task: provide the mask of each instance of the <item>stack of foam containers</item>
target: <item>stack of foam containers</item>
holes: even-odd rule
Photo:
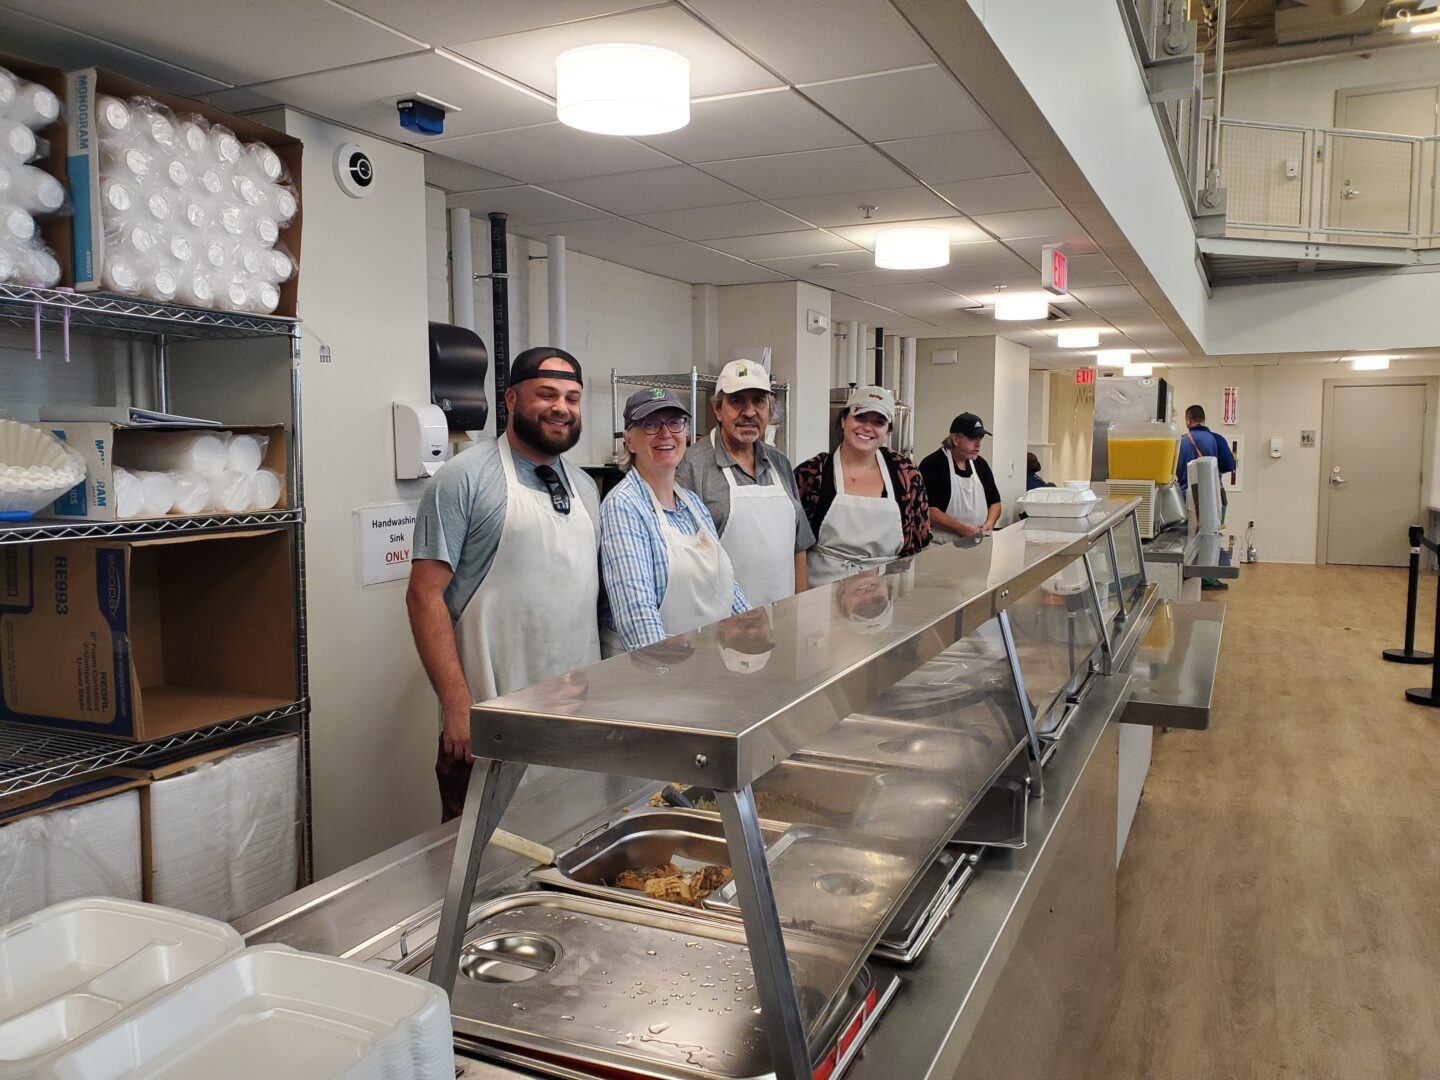
[[[222,923],[152,905],[89,899],[50,909],[0,929],[0,1080],[137,1080],[144,1077],[203,1077],[210,1080],[264,1076],[380,1080],[434,1080],[453,1076],[452,1032],[447,998],[439,988],[411,977],[271,944],[245,949],[237,932]]]
[[[106,896],[137,900],[142,896],[140,811],[138,792],[131,791],[22,818],[0,828],[0,920],[18,919],[45,906],[84,896]]]
[[[178,775],[153,781],[149,789],[151,896],[156,903],[228,921],[289,894],[296,888],[299,863],[299,740],[287,737],[203,763]]]
[[[66,212],[68,200],[63,184],[36,164],[50,152],[47,141],[36,133],[45,131],[60,118],[60,101],[52,91],[0,67],[0,281],[48,288],[60,283],[62,267],[40,237],[37,220]]]
[[[102,282],[108,291],[197,306],[269,314],[280,305],[280,286],[296,272],[292,255],[278,242],[281,231],[298,213],[298,201],[281,158],[263,142],[243,144],[233,132],[198,115],[178,117],[160,103],[145,98],[121,99],[101,94],[96,102],[96,126],[100,134],[100,209],[105,236]]]
[[[151,432],[124,447],[121,465],[115,469],[115,497],[119,518],[161,517],[168,514],[241,513],[273,509],[281,500],[284,485],[278,473],[262,467],[269,440],[266,435],[234,434],[228,431],[208,430],[196,432]]]

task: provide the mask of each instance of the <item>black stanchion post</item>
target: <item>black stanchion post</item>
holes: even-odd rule
[[[1406,664],[1432,663],[1432,654],[1414,651],[1414,642],[1421,549],[1423,541],[1423,529],[1418,526],[1410,526],[1408,532],[1410,548],[1407,605],[1404,644],[1403,649],[1386,649],[1381,653],[1384,660]]]
[[[1428,687],[1406,689],[1406,699],[1414,703],[1440,708],[1440,576],[1437,576],[1437,608],[1432,659],[1432,684]],[[1432,551],[1437,550],[1437,546],[1424,539],[1423,544]]]

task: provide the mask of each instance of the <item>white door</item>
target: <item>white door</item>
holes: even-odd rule
[[[1324,479],[1328,492],[1325,562],[1333,564],[1402,566],[1408,562],[1407,527],[1421,522],[1421,495],[1427,386],[1418,384],[1338,385],[1331,387],[1329,426],[1324,433]]]
[[[1406,232],[1415,226],[1409,219],[1411,186],[1418,150],[1412,143],[1361,136],[1332,135],[1328,140],[1331,165],[1326,219],[1332,227],[1368,231]],[[1401,89],[1337,92],[1335,125],[1341,129],[1423,137],[1436,136],[1440,93],[1435,86]],[[1428,207],[1428,197],[1421,204]]]

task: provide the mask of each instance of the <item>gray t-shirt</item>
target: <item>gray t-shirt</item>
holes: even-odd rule
[[[711,515],[718,532],[723,535],[730,509],[730,485],[723,471],[737,463],[718,436],[714,440],[707,434],[690,447],[677,469],[676,484],[697,492]],[[742,467],[732,468],[732,474],[739,487],[778,482],[785,489],[794,505],[796,520],[795,553],[806,551],[815,544],[815,537],[800,504],[792,467],[784,454],[770,444],[760,443],[757,447],[757,477],[751,477]]]
[[[456,622],[488,572],[498,549],[506,511],[506,482],[496,439],[487,437],[445,463],[426,486],[416,517],[412,558],[441,561],[451,567],[454,575],[444,594],[452,619]],[[599,498],[594,481],[579,468],[561,461],[555,466],[573,496],[578,495],[595,527],[598,554]],[[511,453],[518,482],[539,493],[549,490],[536,474],[536,465],[518,453]]]

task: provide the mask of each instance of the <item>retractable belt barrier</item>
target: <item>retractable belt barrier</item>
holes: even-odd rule
[[[1430,663],[1432,667],[1431,686],[1406,689],[1405,696],[1408,701],[1426,706],[1440,708],[1440,576],[1437,576],[1437,610],[1432,653],[1418,652],[1414,649],[1414,638],[1421,548],[1440,555],[1440,545],[1425,537],[1422,527],[1412,526],[1407,529],[1410,548],[1405,641],[1403,649],[1386,649],[1381,656],[1388,661],[1410,664]]]

